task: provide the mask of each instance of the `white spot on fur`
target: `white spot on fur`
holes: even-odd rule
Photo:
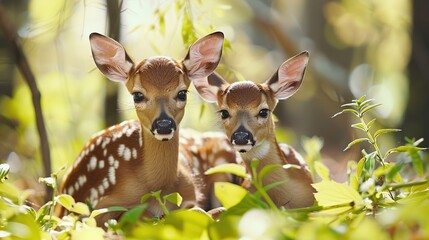
[[[104,195],[105,190],[103,186],[104,185],[99,185],[98,187],[98,191],[100,196]]]
[[[129,161],[131,158],[131,151],[130,149],[126,147],[123,153],[124,159],[125,161]]]
[[[100,169],[104,168],[105,164],[105,161],[104,160],[100,160],[98,163],[98,168]]]
[[[111,140],[110,137],[106,137],[103,139],[102,146],[103,149],[107,147],[106,146],[110,143]]]
[[[103,152],[103,156],[107,156],[107,149],[104,149]]]
[[[97,158],[94,156],[92,156],[88,165],[88,170],[91,171],[95,169],[97,165]]]
[[[100,145],[102,141],[102,137],[98,137],[96,141],[96,146],[99,146]]]
[[[127,137],[130,137],[134,131],[134,130],[130,128],[131,129],[127,129],[126,132],[125,131]]]
[[[98,198],[98,192],[95,188],[91,188],[90,191],[90,198],[91,202],[93,202],[97,200]]]
[[[119,167],[119,161],[117,160],[115,160],[113,165],[115,169],[118,169]]]
[[[92,143],[90,146],[90,150],[92,153],[95,147],[94,143],[93,145]]]
[[[77,182],[75,182],[74,187],[77,192],[79,189],[79,183]]]
[[[134,147],[132,150],[132,155],[134,159],[137,159],[137,151]]]
[[[108,158],[109,165],[113,165],[115,160],[111,154]]]
[[[106,189],[106,191],[109,187],[109,182],[107,178],[104,178],[103,180],[103,184],[102,182],[104,189]]]
[[[74,191],[74,190],[73,186],[70,186],[67,191],[67,192],[69,195],[73,195]]]
[[[87,182],[87,178],[86,175],[82,175],[78,177],[78,180],[79,184],[81,187],[85,185],[84,184]]]
[[[113,166],[109,168],[108,172],[108,176],[110,181],[112,185],[115,185],[116,183],[116,171],[114,167]]]
[[[118,147],[117,152],[118,152],[118,156],[121,156],[119,157],[123,156],[125,148],[125,145],[124,144],[120,144]]]

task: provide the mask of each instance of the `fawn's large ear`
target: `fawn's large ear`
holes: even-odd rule
[[[188,53],[183,62],[184,67],[186,68],[186,72],[190,80],[201,79],[206,77],[212,73],[215,69],[220,61],[223,46],[224,36],[222,32],[215,32],[198,40],[189,48]]]
[[[223,91],[228,85],[228,84],[221,76],[214,72],[212,74],[207,77],[193,80],[193,83],[200,96],[206,101],[209,102],[217,102],[217,96],[219,91]]]
[[[127,54],[123,46],[116,41],[110,38],[100,34],[96,33],[91,33],[89,37],[93,58],[99,70],[109,79],[113,81],[120,82],[125,82],[128,80],[129,72],[133,67],[134,63]]]
[[[281,65],[276,73],[265,83],[273,92],[275,97],[280,100],[286,99],[293,95],[297,91],[301,85],[304,75],[309,59],[309,53],[305,51],[291,58],[286,61]]]

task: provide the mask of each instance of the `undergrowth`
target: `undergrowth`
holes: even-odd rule
[[[168,202],[180,206],[182,199],[180,195],[176,193],[161,197],[161,192],[149,193],[142,197],[140,205],[130,210],[120,207],[93,210],[86,204],[77,202],[69,195],[57,194],[56,172],[50,177],[39,180],[54,189],[53,199],[38,209],[28,206],[25,201],[30,195],[29,191],[21,191],[6,179],[10,170],[7,164],[0,164],[0,238],[9,239],[98,239],[117,237],[131,239],[303,239],[429,239],[429,201],[427,171],[423,158],[423,151],[427,149],[419,146],[423,140],[406,139],[406,144],[382,151],[379,144],[382,135],[401,131],[397,129],[374,129],[376,119],[366,120],[367,113],[380,105],[362,97],[342,106],[343,110],[333,117],[350,112],[358,121],[351,126],[362,132],[363,137],[355,139],[347,145],[345,151],[360,143],[368,142],[371,150],[361,150],[362,156],[358,161],[350,161],[348,165],[348,183],[338,183],[331,180],[329,171],[321,162],[320,152],[323,142],[317,138],[306,139],[303,144],[314,183],[316,203],[312,207],[295,209],[277,208],[267,194],[267,190],[282,182],[263,187],[262,179],[274,169],[297,167],[292,165],[266,165],[260,172],[256,172],[258,160],[252,161],[253,179],[249,179],[244,167],[240,165],[229,164],[210,169],[206,174],[228,172],[247,179],[255,188],[257,192],[251,193],[240,186],[225,182],[218,182],[215,186],[215,194],[226,209],[217,221],[204,212],[191,210],[180,210],[170,211],[165,207]],[[150,219],[140,217],[147,207],[145,203],[149,198],[155,198],[163,208],[165,217]],[[119,221],[111,220],[105,224],[105,229],[96,226],[95,217],[108,211],[124,211]],[[53,214],[54,208],[58,203],[69,210],[69,214],[60,220]],[[411,165],[413,174],[408,174]]]

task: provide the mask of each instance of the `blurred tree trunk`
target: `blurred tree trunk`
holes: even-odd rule
[[[412,37],[412,53],[408,68],[410,78],[409,82],[410,86],[409,100],[402,128],[403,128],[403,132],[406,136],[419,138],[423,137],[426,141],[424,145],[427,146],[429,138],[429,111],[428,113],[429,99],[428,95],[429,87],[429,70],[428,66],[429,62],[429,16],[427,12],[429,8],[429,1],[423,0],[412,0],[413,8],[412,12],[413,16]]]
[[[119,107],[118,102],[118,91],[117,84],[107,79],[106,80],[106,94],[104,104],[104,117],[106,126],[110,126],[119,123],[119,116],[118,111]],[[114,39],[120,43],[120,30],[121,20],[120,15],[122,7],[122,0],[106,0],[107,11],[108,17],[108,36]]]

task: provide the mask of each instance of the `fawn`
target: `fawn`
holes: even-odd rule
[[[311,206],[314,202],[312,179],[300,154],[291,147],[285,144],[278,144],[275,134],[275,125],[271,114],[279,100],[287,99],[295,93],[301,85],[309,58],[308,52],[304,52],[284,62],[268,81],[260,84],[249,81],[243,81],[230,84],[214,73],[207,78],[194,80],[193,83],[202,98],[208,102],[216,102],[218,107],[225,131],[233,147],[239,152],[245,163],[247,169],[250,170],[250,163],[254,158],[259,160],[258,170],[269,164],[297,164],[300,168],[281,169],[275,170],[266,176],[263,181],[264,185],[287,180],[287,182],[268,190],[268,194],[278,207],[294,208]]]
[[[177,192],[184,198],[181,207],[209,209],[215,205],[208,202],[212,199],[210,187],[213,181],[229,181],[231,176],[219,175],[213,177],[204,175],[205,168],[229,161],[235,162],[235,153],[233,148],[229,147],[227,139],[217,136],[180,133],[178,127],[183,116],[187,98],[187,91],[191,81],[207,77],[217,66],[221,58],[224,34],[217,31],[198,40],[190,47],[186,56],[181,62],[167,57],[158,56],[149,58],[137,63],[133,62],[122,45],[110,38],[97,33],[90,34],[90,42],[94,60],[99,70],[110,80],[123,83],[133,98],[138,120],[126,121],[97,133],[89,140],[70,170],[65,176],[60,191],[73,196],[76,201],[84,202],[89,201],[93,208],[98,209],[113,206],[121,206],[130,208],[139,204],[142,196],[147,193],[160,190],[162,195]],[[163,212],[156,200],[150,199],[146,213],[151,216],[162,216]],[[98,225],[110,218],[119,218],[120,212],[111,212],[97,217]],[[216,155],[208,158],[213,148],[207,149],[211,146],[219,150]],[[169,203],[168,209],[178,208]],[[59,215],[65,214],[63,208]]]

